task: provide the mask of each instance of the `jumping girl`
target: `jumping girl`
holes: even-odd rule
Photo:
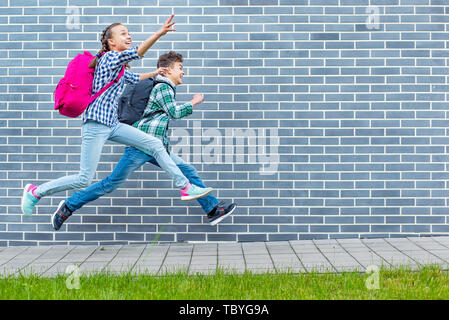
[[[131,46],[132,40],[127,28],[119,23],[112,24],[103,31],[101,39],[102,48],[93,60],[90,66],[95,68],[93,87],[93,94],[97,92],[108,83],[117,78],[124,64],[126,67],[123,77],[89,105],[83,116],[81,153],[80,162],[80,170],[78,174],[64,177],[45,183],[39,186],[28,184],[24,188],[21,205],[23,214],[31,215],[34,207],[42,197],[48,196],[61,191],[87,187],[91,184],[106,140],[118,142],[122,144],[139,148],[154,157],[160,165],[171,177],[177,187],[181,188],[181,200],[192,200],[208,195],[213,188],[201,188],[191,184],[173,161],[160,140],[141,131],[129,125],[118,122],[117,110],[118,104],[117,99],[122,92],[126,83],[136,83],[164,72],[164,68],[160,68],[153,72],[140,74],[129,71],[128,62],[142,58],[149,48],[161,37],[170,31],[176,31],[171,28],[174,24],[172,15],[157,32],[136,47]]]

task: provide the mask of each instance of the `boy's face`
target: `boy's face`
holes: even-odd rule
[[[168,78],[176,85],[178,85],[182,84],[182,79],[184,75],[183,66],[182,62],[175,62],[168,67],[168,72],[164,75]]]
[[[109,44],[109,48],[112,50],[118,51],[120,52],[131,48],[132,40],[127,28],[125,26],[121,25],[117,25],[111,29],[112,33],[112,38],[108,39]]]

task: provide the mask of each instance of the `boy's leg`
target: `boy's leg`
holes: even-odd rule
[[[236,207],[236,203],[227,203],[224,201],[219,201],[214,197],[209,195],[198,200],[203,208],[203,209],[207,214],[206,218],[209,224],[213,226],[217,224],[230,215],[234,211]],[[194,180],[199,186],[204,186],[202,180],[200,179],[196,170],[193,166],[187,163],[179,157],[173,154],[171,154],[172,159],[189,179],[193,183]]]
[[[174,162],[185,176],[189,179],[190,183],[191,183],[203,188],[207,188],[203,182],[199,176],[194,166],[185,162],[183,159],[172,153],[170,153],[170,156]],[[210,213],[218,204],[220,201],[211,194],[204,197],[196,199],[203,209],[206,214]],[[158,162],[152,157],[148,162],[149,162],[157,166],[159,166]]]
[[[73,211],[77,210],[87,203],[95,200],[107,193],[109,193],[118,188],[123,182],[127,180],[130,175],[148,161],[152,157],[134,148],[126,147],[123,155],[111,174],[106,178],[94,184],[83,190],[78,191],[64,201],[65,203],[70,210]]]

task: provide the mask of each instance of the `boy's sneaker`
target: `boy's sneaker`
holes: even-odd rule
[[[53,227],[55,230],[59,230],[67,218],[72,215],[72,211],[67,207],[64,200],[62,200],[59,204],[57,209],[54,213],[52,217],[52,223]]]
[[[181,200],[186,201],[188,201],[200,198],[206,196],[212,192],[214,190],[211,188],[202,188],[189,183],[185,188],[181,189]]]
[[[31,184],[27,184],[24,189],[23,191],[23,195],[21,201],[21,207],[23,214],[27,215],[31,215],[35,206],[40,199],[40,198],[36,196],[34,192],[37,187],[37,186]]]
[[[214,226],[220,222],[228,216],[234,211],[236,207],[235,203],[232,203],[228,205],[226,205],[224,201],[220,201],[218,205],[208,214],[206,218],[210,225]]]

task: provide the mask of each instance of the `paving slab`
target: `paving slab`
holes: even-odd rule
[[[389,266],[389,263],[374,253],[370,254],[365,253],[361,252],[350,252],[353,257],[366,269],[370,266],[375,265],[380,267],[383,266]]]
[[[221,269],[239,273],[249,271],[257,273],[286,271],[298,273],[307,272],[339,272],[352,271],[365,272],[369,266],[394,267],[405,266],[414,270],[426,265],[438,265],[449,271],[449,236],[421,238],[415,237],[404,238],[303,240],[272,242],[165,244],[114,245],[106,246],[74,246],[4,247],[0,248],[0,276],[36,275],[50,277],[61,275],[68,276],[70,268],[78,268],[80,273],[88,275],[106,271],[112,273],[141,273],[162,275],[168,272],[182,271],[191,274],[209,274]]]
[[[446,246],[449,247],[449,237],[434,237],[430,238],[437,242]]]
[[[65,256],[60,260],[57,262],[75,263],[79,263],[85,261],[94,251],[98,249],[97,247],[91,247],[91,252],[85,251],[87,252],[83,252],[73,253],[75,254],[70,253]]]
[[[417,267],[420,265],[416,261],[404,254],[398,251],[386,251],[382,252],[380,251],[375,252],[379,255],[392,266],[395,267],[401,266],[410,267]]]
[[[432,250],[448,250],[448,248],[437,242],[431,239],[421,238],[410,238],[410,242],[411,241],[418,246],[424,249],[429,251]]]
[[[443,250],[437,249],[439,250],[429,250],[428,252],[438,257],[447,263],[449,263],[449,251],[447,249]]]
[[[225,255],[218,255],[218,261],[225,260],[235,260],[239,259],[243,260],[244,258],[245,257],[241,254],[237,253]]]
[[[348,252],[375,252],[366,246],[354,246],[350,247],[344,246],[343,249]]]
[[[41,276],[46,277],[55,277],[59,275],[68,275],[70,272],[70,267],[76,267],[80,265],[82,263],[61,262],[59,262],[55,264],[51,266],[51,267],[41,274]]]
[[[363,268],[363,265],[362,265],[355,259],[351,256],[349,254],[345,253],[334,254],[324,253],[330,264],[331,264],[336,268],[342,268],[348,266],[348,267],[352,267]]]
[[[24,251],[30,249],[30,247],[8,247],[0,253],[0,266],[1,266],[6,263],[20,254]]]
[[[293,251],[297,254],[301,253],[303,254],[314,253],[319,252],[318,248],[314,245],[310,245],[304,246],[293,244],[292,247]]]
[[[217,263],[217,257],[203,256],[199,257],[201,258],[192,257],[191,262],[192,265],[201,265],[212,264]]]
[[[386,239],[387,242],[395,248],[401,251],[408,250],[423,250],[423,249],[413,242],[408,239],[400,239],[402,240],[394,239]]]
[[[146,266],[161,266],[164,260],[164,258],[160,258],[156,259],[139,259],[135,264],[135,265]]]
[[[362,240],[360,239],[337,239],[337,243],[342,246],[345,247],[360,246],[362,244]]]

